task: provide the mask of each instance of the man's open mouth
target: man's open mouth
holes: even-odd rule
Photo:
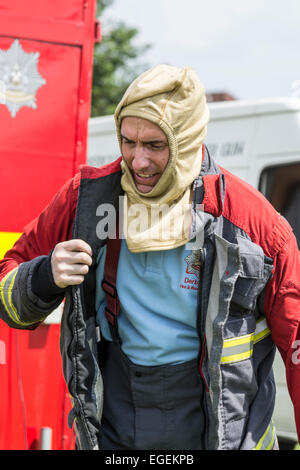
[[[146,174],[136,173],[137,176],[143,178],[147,179],[157,175],[157,173],[150,174]]]

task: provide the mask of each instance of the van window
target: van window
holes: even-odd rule
[[[300,163],[291,165],[274,167],[266,169],[262,172],[259,187],[260,190],[272,204],[278,212],[279,212],[288,220],[294,231],[298,244],[298,248],[300,248]]]

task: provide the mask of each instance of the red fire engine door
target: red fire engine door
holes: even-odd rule
[[[25,225],[36,217],[66,180],[72,177],[78,169],[79,165],[86,162],[87,131],[91,97],[93,50],[95,40],[99,40],[99,27],[95,20],[96,0],[0,0],[0,201],[0,259],[23,231]],[[35,447],[41,427],[52,428],[52,448],[67,448],[68,432],[65,426],[65,415],[69,404],[62,375],[58,341],[60,324],[43,325],[33,332],[12,331],[0,320],[0,449],[19,449]]]

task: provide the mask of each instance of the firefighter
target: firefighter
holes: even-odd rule
[[[276,345],[286,365],[288,386],[294,406],[298,433],[300,429],[300,375],[296,352],[299,339],[300,256],[291,227],[256,190],[216,164],[204,144],[209,115],[203,86],[193,69],[161,65],[146,71],[131,84],[115,111],[116,130],[122,155],[118,160],[101,168],[83,167],[77,175],[66,183],[40,215],[26,227],[21,237],[0,263],[1,317],[13,328],[36,328],[64,299],[64,310],[61,327],[61,349],[64,373],[73,402],[69,423],[75,425],[78,449],[154,449],[183,450],[222,449],[277,449],[276,432],[272,422],[275,394],[272,366]]]

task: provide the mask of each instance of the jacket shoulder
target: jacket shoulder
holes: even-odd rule
[[[80,178],[83,179],[95,179],[107,176],[121,171],[121,163],[122,157],[119,157],[118,159],[103,166],[99,167],[95,167],[87,165],[84,165],[80,166]]]
[[[280,215],[266,198],[255,188],[230,172],[220,167],[221,171],[225,175],[226,187],[223,211],[223,216],[235,225],[245,231],[252,241],[262,247],[266,255],[273,258],[280,251],[292,232],[292,228],[284,218]]]

